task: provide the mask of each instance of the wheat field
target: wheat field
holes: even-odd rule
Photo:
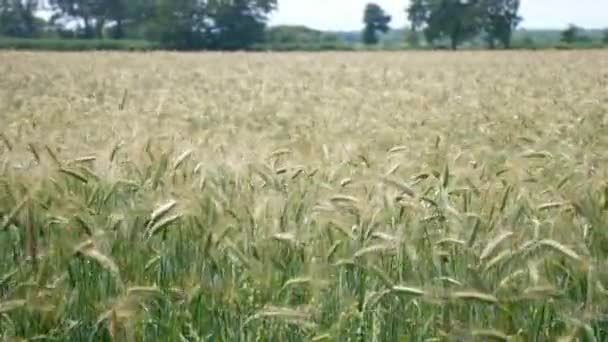
[[[608,53],[599,51],[538,52],[272,53],[0,53],[0,341],[607,341],[608,333]]]

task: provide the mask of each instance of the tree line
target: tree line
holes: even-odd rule
[[[180,49],[229,49],[246,48],[264,39],[268,15],[277,8],[277,0],[50,0],[46,1],[30,0],[0,0],[0,35],[19,37],[36,37],[45,32],[52,31],[63,38],[99,39],[109,37],[115,39],[144,39],[161,43],[164,47]],[[35,15],[40,12],[53,13],[47,23]]]
[[[94,39],[110,38],[115,40],[128,39],[154,42],[165,48],[178,49],[213,49],[224,50],[247,49],[260,44],[295,46],[306,44],[329,48],[344,43],[339,35],[319,31],[300,26],[267,27],[269,15],[278,9],[277,0],[0,0],[0,36],[28,38],[47,37]],[[490,48],[511,48],[513,34],[523,19],[520,13],[520,0],[411,0],[404,13],[410,23],[405,38],[409,46],[429,45],[434,46],[446,45],[454,49],[472,40],[483,41]],[[368,47],[379,43],[381,35],[389,31],[392,18],[378,4],[368,3],[362,15],[363,28],[359,35],[359,40]],[[562,41],[566,43],[582,42],[589,40],[577,26],[571,26],[562,32]],[[608,43],[608,30],[604,38],[604,43]],[[45,21],[39,13],[47,13]]]
[[[444,40],[449,41],[450,47],[455,49],[467,40],[482,35],[490,48],[494,48],[500,43],[506,48],[510,48],[512,34],[523,18],[519,14],[520,0],[412,0],[406,11],[408,19],[411,25],[408,41],[414,45],[418,44],[422,37],[430,44]],[[366,6],[364,20],[366,25],[363,36],[363,42],[367,44],[375,44],[378,40],[376,35],[377,31],[386,32],[391,19],[377,4],[371,3]]]
[[[409,44],[415,46],[419,45],[423,40],[430,45],[439,44],[447,41],[451,49],[456,49],[465,42],[475,39],[482,39],[491,50],[500,46],[507,49],[511,47],[513,35],[523,18],[520,14],[521,0],[411,0],[409,5],[406,9],[406,13],[410,26],[407,39]],[[378,32],[385,33],[389,30],[389,24],[392,18],[378,5],[374,3],[368,3],[365,10],[364,18],[365,26],[362,36],[362,41],[369,45],[378,44]],[[581,28],[574,25],[570,25],[561,35],[561,42],[568,44],[589,42],[590,38],[584,35]],[[608,30],[604,31],[603,43],[608,45]]]

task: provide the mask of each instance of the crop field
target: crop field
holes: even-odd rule
[[[608,53],[599,51],[534,52],[288,53],[56,53],[0,52],[0,341],[608,341]]]

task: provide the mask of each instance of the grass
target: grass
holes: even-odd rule
[[[558,341],[600,341],[608,339],[608,236],[607,109],[606,75],[608,56],[602,51],[557,51],[549,52],[467,52],[278,54],[66,53],[0,52],[0,267],[0,340],[154,341]]]

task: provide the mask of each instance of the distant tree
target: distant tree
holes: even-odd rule
[[[319,49],[328,49],[337,48],[343,44],[341,37],[334,33],[312,29],[305,26],[297,25],[279,25],[267,29],[266,34],[265,43],[269,48],[306,49],[314,48]]]
[[[605,29],[603,32],[602,43],[604,44],[608,44],[608,29]]]
[[[55,20],[61,16],[66,17],[70,17],[82,21],[83,26],[83,34],[84,38],[93,38],[97,27],[97,33],[99,33],[102,26],[98,20],[96,25],[96,19],[98,19],[100,14],[104,9],[102,1],[96,0],[50,0],[50,3],[60,12],[55,16]]]
[[[124,38],[125,34],[124,24],[131,16],[135,16],[136,5],[136,1],[122,0],[103,0],[104,4],[104,9],[102,14],[105,19],[100,23],[104,23],[108,20],[113,22],[114,26],[112,30],[112,38],[119,39]]]
[[[343,41],[342,37],[341,37],[337,34],[329,32],[323,32],[320,38],[322,47],[325,48],[338,48],[339,46],[343,46],[345,42]]]
[[[412,31],[416,31],[421,28],[428,24],[433,6],[432,2],[429,0],[410,0],[410,6],[406,10],[407,17],[410,23]]]
[[[363,19],[365,26],[362,36],[362,40],[365,44],[372,45],[378,43],[378,39],[377,32],[379,31],[385,34],[390,29],[388,25],[392,19],[390,15],[386,15],[383,9],[378,5],[374,3],[368,3],[365,9]]]
[[[150,25],[153,13],[157,12],[156,9],[165,6],[164,0],[50,0],[47,1],[56,12],[52,20],[55,24],[60,19],[64,19],[69,22],[75,20],[81,25],[79,35],[85,38],[103,38],[105,30],[108,26],[111,26],[111,36],[117,39],[124,38],[126,34],[125,29],[125,23],[143,25],[144,18]]]
[[[423,30],[426,40],[432,43],[440,39],[449,38],[451,48],[455,49],[465,41],[477,35],[481,31],[483,13],[479,4],[479,0],[413,0],[410,5],[406,10],[413,30]]]
[[[152,12],[146,20],[147,34],[148,38],[157,41],[167,48],[183,50],[202,49],[209,45],[207,36],[211,28],[211,24],[208,19],[207,12],[206,3],[196,0],[158,0],[153,8]]]
[[[570,44],[575,43],[578,38],[580,28],[575,25],[571,24],[570,24],[567,29],[563,30],[561,34],[561,41],[565,43]]]
[[[407,41],[410,46],[418,46],[420,43],[420,37],[419,30],[427,24],[429,20],[432,7],[429,0],[411,0],[410,5],[406,10],[407,18],[410,24],[410,29],[406,36]]]
[[[275,9],[277,4],[276,0],[157,0],[153,13],[148,20],[148,36],[168,47],[178,49],[218,49],[225,50],[246,49],[257,43],[263,42],[265,37],[265,28],[268,14]]]
[[[571,44],[579,42],[587,42],[591,40],[591,39],[583,34],[583,29],[573,24],[570,24],[567,29],[563,30],[561,34],[561,41],[567,44]]]
[[[0,0],[0,35],[20,37],[34,37],[39,33],[41,20],[34,15],[38,7],[38,0]]]
[[[212,29],[209,33],[211,41],[211,47],[225,50],[246,49],[257,43],[260,43],[264,41],[267,18],[268,14],[277,8],[277,0],[216,0],[208,2],[207,9],[209,19],[212,24]]]
[[[119,39],[125,37],[140,39],[150,38],[153,36],[152,32],[153,22],[156,18],[158,6],[163,2],[159,0],[110,0],[113,1],[122,1],[127,6],[118,9],[111,16],[115,24],[112,28],[111,33],[113,37]]]
[[[293,25],[281,25],[272,27],[267,30],[267,41],[273,43],[297,43],[295,42],[312,43],[317,42],[321,39],[322,32],[317,30],[312,29],[305,26]]]
[[[418,32],[414,30],[407,30],[405,34],[408,45],[412,47],[418,47],[420,44],[420,37]]]
[[[481,27],[479,8],[474,1],[452,0],[441,0],[439,4],[434,6],[429,19],[429,25],[426,31],[427,38],[431,41],[445,37],[450,40],[450,47],[454,50],[458,48],[462,43],[478,34]]]
[[[486,35],[486,40],[490,48],[494,48],[499,41],[505,48],[510,48],[513,33],[522,19],[518,14],[520,6],[520,0],[482,0],[478,3],[481,8],[482,21],[482,28]]]
[[[522,46],[529,49],[533,49],[536,48],[537,44],[537,42],[528,34],[526,35],[525,35],[522,41]]]

